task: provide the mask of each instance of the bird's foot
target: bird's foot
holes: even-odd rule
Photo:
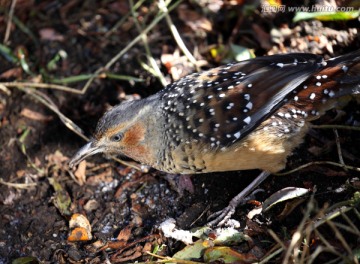
[[[248,200],[253,199],[254,194],[258,192],[259,190],[252,191],[261,183],[271,174],[267,172],[263,172],[254,180],[241,192],[231,200],[228,206],[221,210],[211,215],[208,219],[209,220],[210,219],[211,221],[207,223],[207,226],[222,226],[226,225],[229,221],[232,215],[235,213],[236,207],[247,202]]]

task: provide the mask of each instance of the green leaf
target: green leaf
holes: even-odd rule
[[[203,240],[199,239],[199,240],[194,243],[194,244],[186,246],[185,248],[180,251],[178,251],[174,256],[173,254],[173,258],[178,259],[185,260],[198,259],[202,257],[202,254],[203,250],[209,247]]]
[[[0,52],[5,58],[7,60],[13,63],[19,62],[18,61],[18,59],[13,54],[10,48],[4,45],[0,44]]]
[[[252,50],[240,45],[230,44],[230,51],[227,56],[226,56],[222,62],[225,63],[231,62],[235,60],[236,61],[242,61],[250,59],[255,57]]]
[[[105,73],[107,78],[111,79],[122,80],[138,82],[144,82],[144,80],[140,78],[132,77],[134,76],[122,75],[110,73],[106,72],[108,73]]]
[[[297,12],[294,18],[293,17],[293,22],[297,22],[303,20],[308,20],[313,19],[321,21],[341,21],[346,20],[344,21],[355,19],[359,17],[360,13],[360,11],[352,11],[344,12],[338,11],[340,12]]]
[[[34,257],[29,256],[27,257],[21,257],[16,259],[12,261],[12,264],[36,264],[40,263],[38,259]]]
[[[234,250],[229,247],[213,247],[207,249],[204,254],[204,259],[206,263],[211,262],[220,261],[226,263],[252,263],[257,260],[255,256],[253,256],[255,255],[238,252]]]
[[[50,184],[51,184],[55,191],[55,195],[53,199],[53,202],[55,206],[60,212],[62,215],[66,216],[70,216],[71,214],[70,209],[71,203],[71,199],[69,194],[68,193],[58,181],[53,177],[48,179]]]

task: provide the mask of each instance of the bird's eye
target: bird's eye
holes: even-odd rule
[[[122,137],[123,139],[123,135],[124,134],[120,133],[118,134],[117,134],[112,137],[111,138],[112,141],[117,142],[121,141]]]

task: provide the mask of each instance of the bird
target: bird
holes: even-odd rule
[[[243,191],[231,200],[228,206],[216,214],[210,225],[224,225],[244,198],[272,173],[278,172],[285,168],[287,159],[302,142],[313,120],[317,119],[328,110],[339,106],[343,100],[360,93],[360,49],[354,52],[326,60],[321,56],[308,53],[294,53],[265,56],[228,64],[186,76],[170,84],[157,93],[143,99],[123,102],[107,111],[98,122],[93,138],[75,154],[68,164],[72,168],[89,156],[99,153],[122,155],[161,171],[173,174],[193,174],[258,169],[262,171]]]

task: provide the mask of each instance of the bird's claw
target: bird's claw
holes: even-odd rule
[[[209,216],[208,220],[212,219],[214,219],[207,223],[207,226],[215,226],[215,225],[219,227],[224,226],[235,212],[236,207],[234,207],[234,206],[230,204],[222,210],[219,211]]]
[[[244,197],[241,199],[235,199],[240,197],[236,197],[230,201],[229,205],[223,209],[212,214],[206,219],[209,221],[206,226],[219,226],[217,227],[225,226],[235,212],[236,208],[237,207],[243,204],[244,204],[250,200],[254,199],[255,195],[260,192],[261,192],[265,191],[262,189],[256,189],[250,194],[246,197]]]

